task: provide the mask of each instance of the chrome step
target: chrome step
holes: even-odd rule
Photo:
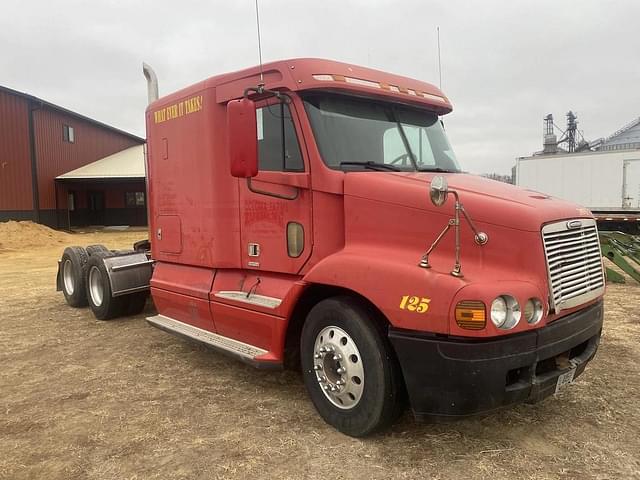
[[[152,325],[163,330],[190,338],[217,349],[223,350],[246,359],[253,360],[258,356],[268,353],[268,351],[255,346],[251,345],[207,331],[179,321],[163,315],[158,315],[146,318],[147,322]]]
[[[220,291],[214,294],[215,297],[237,301],[272,309],[279,307],[282,302],[281,299],[258,294],[254,294],[242,291]]]

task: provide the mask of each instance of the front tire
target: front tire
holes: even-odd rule
[[[355,437],[362,437],[389,426],[402,411],[402,392],[400,371],[395,356],[382,330],[376,323],[376,313],[368,305],[348,297],[334,297],[320,302],[310,311],[303,327],[301,338],[301,359],[304,381],[314,406],[325,421],[343,433]]]

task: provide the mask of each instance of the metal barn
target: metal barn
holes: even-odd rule
[[[107,125],[33,96],[0,86],[0,221],[13,220],[31,220],[53,227],[65,227],[77,225],[115,225],[132,224],[131,219],[139,219],[140,204],[146,200],[138,194],[145,191],[144,178],[135,180],[111,178],[103,183],[93,179],[89,187],[76,183],[76,191],[69,187],[69,181],[55,181],[57,177],[123,150],[144,144],[144,139]],[[135,205],[131,204],[131,192],[135,198],[137,191],[138,199]],[[143,219],[134,223],[146,222],[146,212]],[[70,210],[75,212],[71,223]]]

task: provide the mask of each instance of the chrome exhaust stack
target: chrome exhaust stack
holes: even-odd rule
[[[143,62],[143,73],[147,81],[148,105],[155,101],[159,98],[159,93],[157,76],[151,66]]]
[[[159,92],[157,76],[151,66],[143,62],[143,73],[147,81],[148,105],[159,99]],[[143,148],[144,154],[145,178],[145,189],[146,199],[149,199],[149,163],[147,142],[146,141]],[[152,240],[151,225],[151,214],[148,200],[146,202],[147,216],[149,225],[148,228],[148,239]]]

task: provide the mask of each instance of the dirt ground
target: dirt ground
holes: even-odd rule
[[[300,376],[294,372],[263,372],[148,326],[143,315],[107,322],[96,321],[88,309],[71,309],[55,289],[56,262],[65,244],[103,243],[112,248],[126,248],[145,233],[129,231],[63,235],[22,251],[5,246],[0,248],[0,479],[145,479],[246,478],[415,479],[640,478],[640,286],[610,286],[607,294],[605,329],[599,353],[582,377],[558,395],[535,405],[521,405],[496,414],[445,425],[417,424],[408,413],[389,432],[358,441],[338,433],[322,421],[307,398]]]

